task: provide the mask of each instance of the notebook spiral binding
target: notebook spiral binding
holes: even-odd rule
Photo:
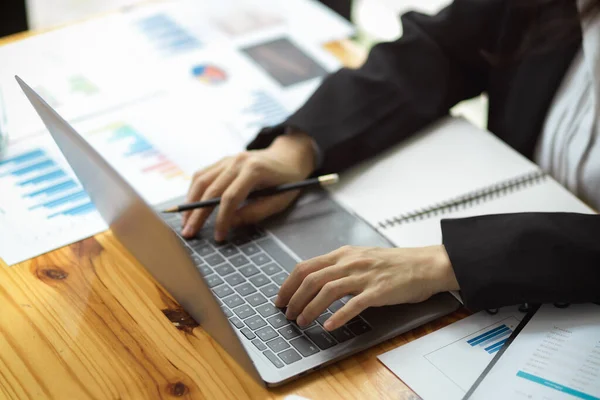
[[[544,171],[539,170],[522,175],[466,194],[447,201],[397,216],[378,223],[379,228],[384,229],[441,215],[449,214],[456,211],[469,208],[475,205],[495,199],[537,184],[545,179],[547,175]]]

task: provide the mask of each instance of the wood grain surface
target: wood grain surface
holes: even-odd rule
[[[378,361],[377,355],[436,330],[467,315],[464,309],[276,389],[267,389],[250,379],[217,343],[208,336],[121,245],[109,231],[96,236],[11,267],[0,265],[0,399],[151,399],[158,398],[213,399],[366,399],[417,399],[416,395]],[[356,66],[362,62],[365,54],[347,40],[325,46],[347,65]]]

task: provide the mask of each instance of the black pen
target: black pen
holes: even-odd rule
[[[251,199],[275,195],[285,192],[316,186],[326,186],[334,184],[338,182],[339,178],[338,174],[329,174],[297,182],[289,183],[273,187],[266,188],[253,191],[248,195],[247,199]],[[217,205],[221,202],[221,197],[208,200],[175,206],[162,211],[164,213],[175,213],[206,207],[213,207]]]

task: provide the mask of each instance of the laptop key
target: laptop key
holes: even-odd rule
[[[229,318],[233,316],[233,314],[228,308],[223,306],[222,308],[221,306],[221,308],[226,316],[227,317]]]
[[[245,283],[243,284],[238,286],[234,289],[242,296],[247,296],[256,292],[257,290],[249,283]]]
[[[335,300],[328,308],[330,312],[334,313],[343,307],[345,305],[340,300]]]
[[[330,348],[336,344],[335,340],[325,331],[317,326],[312,328],[305,331],[305,333],[320,349],[324,350]]]
[[[232,309],[236,307],[245,303],[243,299],[242,299],[239,295],[235,294],[234,295],[224,298],[223,301],[228,307]]]
[[[233,310],[234,312],[239,318],[244,319],[257,313],[256,312],[256,311],[246,304],[243,305],[238,307]]]
[[[279,289],[276,285],[272,284],[269,285],[261,288],[260,287],[260,291],[267,297],[271,297],[277,295]]]
[[[286,269],[291,271],[295,267],[298,262],[287,252],[278,244],[271,238],[267,238],[257,241],[258,245],[272,258],[280,265]]]
[[[277,329],[281,327],[290,323],[285,317],[285,315],[281,313],[279,313],[267,319],[268,322],[276,329]]]
[[[276,264],[275,263],[271,263],[261,268],[264,273],[270,276],[282,271],[282,268]]]
[[[284,365],[282,361],[273,353],[269,350],[268,350],[263,353],[277,368],[281,368],[285,366]]]
[[[239,269],[239,270],[245,277],[249,277],[259,273],[258,269],[254,266],[252,265],[248,265]]]
[[[248,255],[246,256],[251,256],[260,252],[260,250],[258,246],[255,244],[253,243],[250,243],[240,246],[240,248],[244,254]]]
[[[292,339],[301,335],[301,331],[298,329],[293,325],[288,325],[284,327],[279,329],[278,330],[279,334],[281,334],[284,338],[288,340]]]
[[[288,276],[288,274],[284,272],[281,273],[271,277],[272,280],[277,284],[281,286]]]
[[[266,343],[267,345],[273,352],[278,353],[290,347],[290,346],[286,341],[281,338],[277,338],[275,339],[270,341]]]
[[[225,260],[220,254],[216,253],[209,256],[205,257],[205,261],[211,266],[215,266],[220,264],[224,262]]]
[[[267,300],[263,295],[259,293],[255,293],[255,294],[248,296],[245,298],[248,303],[255,307],[258,306],[267,302]]]
[[[206,265],[200,265],[198,267],[200,271],[203,276],[207,276],[214,273],[214,272],[211,268]]]
[[[253,331],[263,327],[266,326],[266,322],[259,316],[255,315],[244,320],[245,324],[251,329],[253,330]]]
[[[255,265],[260,266],[264,265],[271,261],[271,260],[268,256],[263,253],[262,253],[251,257],[250,258]]]
[[[345,326],[343,326],[335,330],[328,332],[340,343],[341,343],[353,338],[355,335]]]
[[[206,278],[206,282],[209,287],[209,288],[213,288],[224,283],[222,279],[218,276],[217,275],[213,275],[211,276],[207,276]]]
[[[196,254],[192,254],[191,257],[195,265],[198,266],[204,263],[202,259],[197,255]]]
[[[230,244],[225,245],[225,246],[218,248],[218,250],[223,256],[228,258],[234,255],[239,253],[239,250],[234,246]]]
[[[225,276],[235,272],[235,269],[230,264],[226,263],[224,264],[219,266],[215,268],[215,271],[221,276]]]
[[[347,303],[350,299],[352,299],[353,296],[351,295],[347,295],[343,297],[339,300],[342,301],[343,303]]]
[[[215,249],[209,244],[204,241],[198,245],[194,247],[195,250],[200,256],[205,257],[215,252]]]
[[[249,261],[246,257],[241,254],[240,254],[233,257],[229,258],[229,262],[235,266],[237,268],[238,268],[249,263]]]
[[[250,329],[246,328],[242,328],[241,331],[241,332],[247,339],[251,340],[256,338],[256,336]]]
[[[270,281],[264,274],[259,274],[249,278],[249,281],[253,284],[258,288],[267,284],[271,282]]]
[[[257,338],[253,340],[252,341],[252,342],[259,351],[262,351],[267,350],[267,346],[261,341]]]
[[[328,312],[321,314],[317,319],[318,322],[322,325],[324,325],[325,321],[327,321],[332,314]]]
[[[280,312],[279,309],[270,303],[266,303],[256,308],[256,309],[261,316],[265,318],[278,313]]]
[[[279,337],[278,336],[277,332],[272,329],[271,327],[267,326],[256,331],[256,335],[263,341],[266,342],[277,337]]]
[[[230,275],[225,278],[225,281],[232,286],[236,286],[246,281],[246,280],[243,276],[238,273],[237,273]]]
[[[244,325],[242,321],[236,317],[234,317],[230,319],[230,322],[239,329],[244,327]]]
[[[230,295],[234,293],[232,289],[227,285],[221,285],[213,289],[213,291],[217,296],[218,298],[222,298]]]
[[[298,338],[290,341],[290,344],[297,350],[305,357],[310,356],[320,351],[317,346],[316,346],[305,337],[303,336]]]
[[[293,349],[290,349],[283,352],[279,353],[279,357],[288,365],[300,360],[301,356]]]
[[[347,325],[351,332],[357,336],[358,336],[367,332],[371,330],[371,328],[364,320],[360,319],[360,320],[350,323]]]

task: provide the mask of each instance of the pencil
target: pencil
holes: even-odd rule
[[[253,191],[248,195],[247,199],[252,199],[256,198],[276,195],[284,192],[317,186],[326,186],[334,184],[338,182],[339,178],[338,174],[329,174],[305,180],[262,189]],[[217,206],[221,202],[221,198],[214,198],[208,200],[175,206],[161,211],[164,213],[176,213],[200,208]]]

